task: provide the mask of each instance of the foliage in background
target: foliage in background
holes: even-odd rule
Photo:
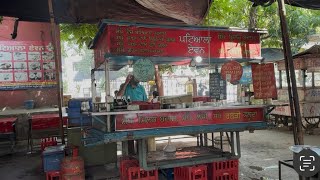
[[[3,16],[0,16],[0,24],[2,22],[3,18]]]
[[[80,55],[82,56],[82,58],[79,62],[75,62],[75,70],[78,71],[79,75],[86,79],[90,79],[91,77],[91,70],[93,67],[93,51],[86,48],[82,48]]]
[[[84,46],[86,47],[96,34],[98,30],[97,25],[95,24],[64,24],[60,25],[60,34],[62,42],[66,42],[69,45],[73,45],[75,44],[79,50],[83,48]]]
[[[276,3],[268,7],[256,7],[256,9],[252,8],[252,3],[248,1],[234,0],[215,0],[210,8],[208,15],[205,20],[205,25],[214,26],[236,27],[247,28],[251,26],[253,28],[267,29],[269,33],[262,38],[262,46],[267,47],[282,48],[281,32],[280,27],[280,22],[278,14],[278,9]],[[320,26],[320,11],[305,9],[286,5],[288,26],[292,49],[295,54],[303,45],[308,42],[307,36],[316,33]],[[250,20],[255,23],[250,24]]]

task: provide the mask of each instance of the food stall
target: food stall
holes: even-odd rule
[[[224,90],[226,81],[234,83],[241,77],[242,70],[238,63],[261,59],[260,34],[266,31],[251,31],[233,28],[221,28],[190,26],[167,26],[144,24],[135,24],[120,22],[104,21],[100,25],[99,32],[89,47],[95,51],[95,67],[92,71],[93,99],[94,104],[95,71],[105,70],[106,92],[106,105],[105,110],[97,109],[92,112],[82,112],[92,116],[92,127],[83,131],[83,141],[86,146],[93,146],[99,144],[115,142],[122,142],[122,156],[128,155],[128,141],[135,140],[137,145],[137,157],[140,167],[145,170],[160,169],[193,165],[231,159],[237,159],[241,157],[240,138],[239,132],[247,130],[251,132],[255,130],[267,128],[266,116],[269,111],[269,107],[262,105],[223,104],[218,102],[225,99]],[[110,96],[109,83],[108,79],[110,70],[118,70],[125,66],[133,66],[133,75],[140,78],[150,77],[154,76],[154,65],[165,64],[199,66],[203,65],[215,67],[223,63],[227,64],[221,70],[221,75],[217,72],[210,73],[210,102],[193,102],[192,95],[184,95],[172,97],[165,96],[159,97],[159,102],[153,104],[147,103],[148,108],[142,108],[146,103],[137,103],[133,102],[121,109],[115,104],[114,98]],[[215,132],[220,133],[221,147],[217,148],[210,146],[207,142],[195,147],[178,148],[176,152],[169,155],[158,149],[152,151],[148,145],[148,138],[181,135],[187,135],[206,134]],[[222,135],[226,135],[230,150],[224,149],[222,141]],[[260,92],[261,96],[266,95]],[[202,63],[198,58],[201,57]]]
[[[320,45],[316,45],[304,51],[293,56],[294,60],[295,71],[296,73],[298,90],[300,106],[302,114],[303,122],[303,126],[307,131],[311,131],[314,129],[319,127],[319,120],[320,114],[319,110],[320,105],[319,96],[320,91],[319,86],[319,68],[320,63],[319,59],[320,55]],[[277,106],[271,113],[276,124],[282,124],[287,127],[291,122],[291,113],[289,103],[289,99],[286,81],[285,69],[284,64],[284,60],[276,62],[278,71],[278,99],[272,103]]]

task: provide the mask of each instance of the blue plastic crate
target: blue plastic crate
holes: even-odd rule
[[[68,108],[77,108],[81,109],[81,103],[85,101],[89,101],[90,110],[92,110],[92,100],[88,98],[80,98],[82,99],[78,98],[80,99],[73,99],[69,100],[68,104]]]
[[[83,115],[78,118],[68,118],[68,126],[71,127],[86,126],[91,126],[92,124],[92,117],[90,116],[85,116]]]
[[[68,111],[68,118],[80,118],[81,115],[80,108],[69,108]]]
[[[44,172],[55,171],[59,171],[61,167],[61,165],[60,167],[61,162],[65,156],[64,148],[64,144],[63,146],[55,146],[47,147],[44,152],[43,150],[42,156],[43,160],[43,166]]]

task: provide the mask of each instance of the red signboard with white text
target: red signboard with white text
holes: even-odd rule
[[[243,69],[241,65],[241,64],[236,61],[230,61],[222,65],[221,69],[221,73],[222,79],[223,79],[231,83],[232,84],[238,84],[240,79],[241,79],[243,73]]]
[[[226,29],[218,30],[220,29],[197,28],[189,27],[173,27],[171,28],[167,26],[133,25],[127,24],[107,24],[107,26],[104,33],[107,33],[107,40],[98,43],[107,43],[108,45],[106,52],[108,56],[119,56],[123,55],[128,56],[140,56],[149,57],[153,56],[170,57],[191,57],[200,56],[206,58],[252,58],[252,59],[261,57],[260,34],[256,32],[245,32],[229,31]]]
[[[264,121],[264,108],[251,108],[239,109],[235,108],[233,109],[214,110],[192,111],[169,112],[157,113],[136,113],[121,115],[116,115],[116,131],[126,130],[156,128],[164,128],[174,127],[193,126],[205,125],[222,124],[234,123],[253,122],[258,122]]]
[[[274,65],[273,63],[269,63],[267,64],[253,64],[251,65],[252,71],[253,84],[254,94],[254,98],[257,99],[277,98],[276,80],[275,79]]]

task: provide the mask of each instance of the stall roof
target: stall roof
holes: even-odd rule
[[[141,27],[158,28],[158,27],[170,29],[198,30],[207,30],[231,32],[250,32],[254,33],[263,34],[267,33],[267,31],[263,29],[245,29],[241,28],[219,27],[193,26],[187,25],[177,25],[173,26],[167,25],[143,24],[139,23],[121,22],[117,22],[109,20],[102,20],[99,26],[99,30],[97,34],[93,40],[89,45],[89,49],[94,49],[99,45],[97,44],[102,43],[98,40],[103,36],[106,29],[107,25],[119,25]],[[106,54],[105,58],[108,58],[109,66],[110,70],[116,71],[127,65],[129,60],[134,62],[140,59],[147,58],[151,60],[155,64],[159,64],[159,65],[163,64],[180,65],[189,65],[193,57],[177,57],[147,56],[149,57],[141,56],[119,55],[110,55]],[[211,64],[222,64],[229,60],[236,60],[239,62],[247,62],[253,60],[259,60],[259,58],[252,59],[248,58],[216,58],[212,57],[210,58],[203,58],[202,63],[196,65],[199,67],[203,67],[207,66]]]
[[[293,59],[299,58],[302,57],[308,57],[315,56],[319,57],[320,55],[320,45],[315,45],[310,48],[302,52],[298,53],[294,55],[293,54]],[[279,61],[283,61],[284,59],[284,57],[281,57],[283,58],[276,60]]]
[[[106,18],[116,20],[121,20],[137,22],[163,24],[200,24],[205,16],[209,5],[211,4],[211,0],[177,0],[173,1],[161,0],[52,0],[53,4],[55,19],[57,23],[97,23],[102,19]],[[8,1],[2,1],[0,8],[0,16],[16,17],[23,21],[44,22],[50,22],[50,19],[47,0],[12,0]]]
[[[305,55],[315,55],[320,56],[320,45],[315,45],[310,48],[304,51],[297,54],[293,55],[293,58],[297,58]]]

